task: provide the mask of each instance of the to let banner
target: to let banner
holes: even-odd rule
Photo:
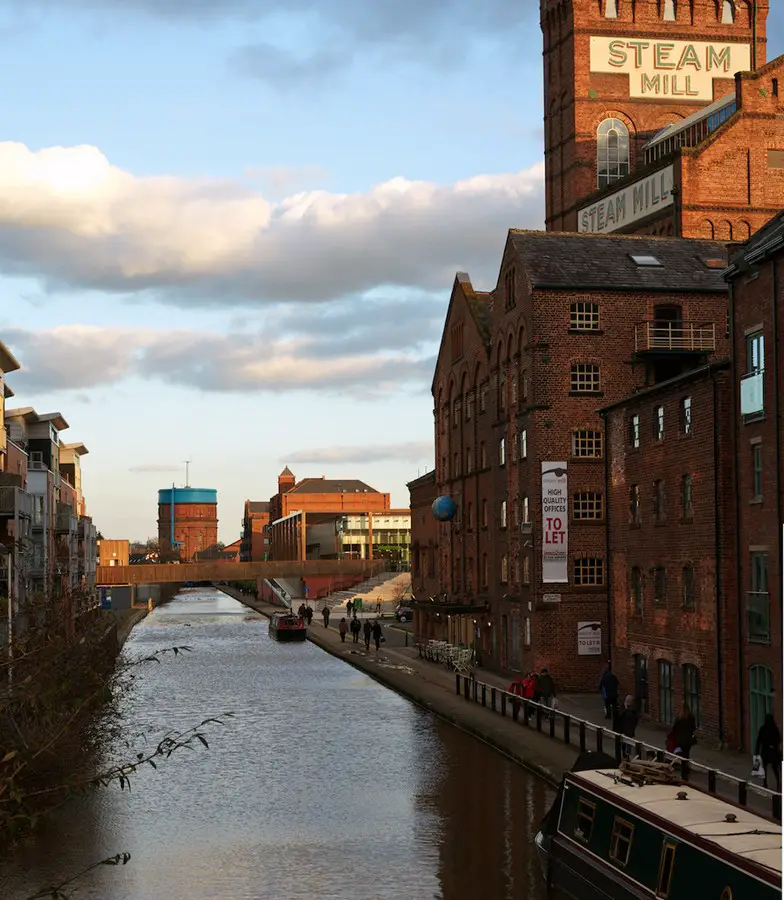
[[[545,584],[568,583],[568,507],[567,462],[542,462],[542,580]]]

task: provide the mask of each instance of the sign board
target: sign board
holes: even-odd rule
[[[629,94],[631,98],[658,99],[676,98],[707,103],[714,101],[713,84],[714,79],[730,79],[738,72],[751,70],[751,48],[749,44],[634,39],[590,36],[590,69],[592,73],[624,73],[629,75]]]
[[[542,595],[542,603],[550,603],[552,604],[561,602],[561,594],[551,593],[547,593]]]
[[[568,507],[567,462],[542,462],[542,583],[568,583]]]
[[[602,651],[602,646],[601,623],[597,621],[590,622],[578,622],[577,639],[577,651],[579,656],[592,656],[601,655]]]
[[[673,166],[669,165],[631,184],[580,209],[578,213],[578,233],[610,233],[629,226],[651,214],[656,213],[673,205]]]

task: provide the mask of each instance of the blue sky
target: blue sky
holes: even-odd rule
[[[18,404],[62,412],[71,425],[63,438],[86,442],[85,483],[89,509],[106,537],[146,538],[156,532],[156,490],[184,477],[184,460],[191,458],[191,483],[218,489],[221,539],[238,538],[244,498],[266,499],[274,492],[277,474],[287,462],[297,475],[358,476],[407,506],[405,482],[432,465],[431,373],[454,271],[468,269],[478,287],[492,287],[507,227],[542,227],[541,48],[537,3],[458,0],[372,4],[351,0],[63,0],[0,0],[4,91],[0,167],[0,337],[18,354],[24,370],[9,377]],[[769,22],[773,47],[781,46],[781,10]]]

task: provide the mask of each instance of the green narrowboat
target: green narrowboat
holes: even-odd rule
[[[633,777],[626,766],[618,770],[613,759],[611,765],[567,773],[553,805],[535,839],[547,883],[575,900],[742,900],[779,900],[782,896],[782,826],[678,780]]]

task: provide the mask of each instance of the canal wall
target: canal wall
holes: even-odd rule
[[[503,718],[490,709],[466,700],[456,694],[454,672],[420,659],[413,648],[387,649],[384,645],[378,655],[373,648],[366,654],[363,644],[341,643],[335,621],[329,629],[325,629],[319,616],[308,630],[308,641],[366,674],[425,709],[476,737],[556,787],[577,759],[579,749],[555,742],[547,735],[524,727],[510,718]],[[268,617],[280,609],[234,589],[221,586],[221,590],[245,605]]]

